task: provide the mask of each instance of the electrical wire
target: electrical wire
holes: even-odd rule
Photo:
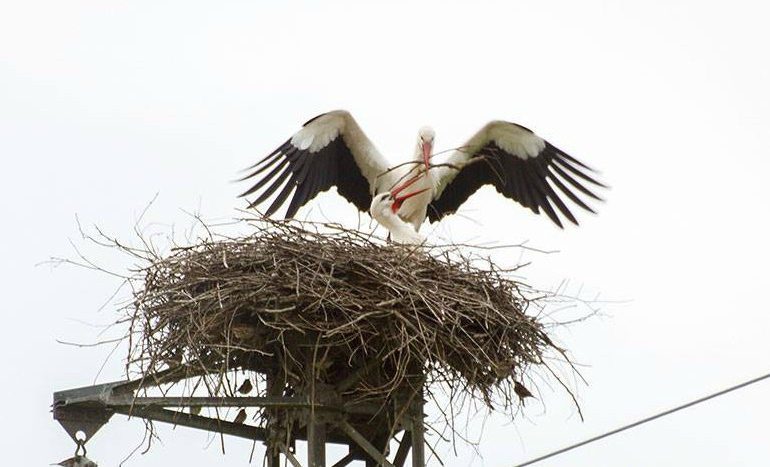
[[[748,386],[769,378],[770,378],[770,373],[766,374],[720,391],[703,397],[645,418],[583,441],[552,452],[516,465],[513,467],[524,467],[558,455],[588,444],[616,434],[668,415],[684,409]]]

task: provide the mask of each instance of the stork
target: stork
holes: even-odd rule
[[[371,207],[374,195],[411,186],[414,195],[400,205],[396,214],[418,230],[426,218],[433,222],[453,213],[482,186],[490,184],[500,193],[538,214],[542,211],[559,227],[564,228],[560,215],[577,225],[577,220],[560,196],[560,192],[578,206],[590,212],[594,212],[583,198],[602,199],[587,187],[606,187],[592,176],[593,169],[562,151],[523,126],[506,121],[493,121],[485,125],[462,146],[452,151],[443,164],[432,164],[435,133],[429,126],[419,130],[413,161],[392,168],[361,129],[348,111],[336,110],[318,116],[305,123],[301,129],[275,150],[249,168],[251,172],[240,180],[250,179],[270,170],[240,196],[247,196],[262,190],[250,207],[260,204],[282,188],[264,214],[271,217],[293,193],[285,218],[294,217],[298,209],[321,192],[336,186],[339,193],[364,213]]]
[[[411,197],[418,196],[428,189],[424,189],[400,196],[390,191],[377,194],[374,196],[369,210],[371,217],[388,230],[390,234],[390,240],[395,243],[404,244],[422,244],[425,240],[423,236],[419,234],[413,225],[403,220],[397,213],[405,201]]]

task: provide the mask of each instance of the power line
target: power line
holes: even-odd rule
[[[770,373],[764,375],[700,398],[668,410],[656,414],[594,437],[547,454],[516,465],[513,467],[524,467],[546,459],[602,439],[643,424],[709,400],[748,386],[766,379],[770,378]]]

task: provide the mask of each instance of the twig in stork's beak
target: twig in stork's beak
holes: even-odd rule
[[[393,204],[391,207],[393,213],[397,213],[404,201],[410,198],[420,194],[428,190],[430,188],[426,188],[400,197],[396,196],[395,197],[395,193],[391,192],[394,196],[395,199]]]
[[[391,191],[391,193],[395,198],[399,193],[413,184],[423,176],[423,173],[418,173],[418,174],[408,179],[401,184],[395,187]]]

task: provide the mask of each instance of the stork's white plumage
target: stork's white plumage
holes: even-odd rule
[[[398,209],[399,200],[389,192],[384,192],[374,196],[369,211],[371,216],[375,220],[389,231],[391,241],[395,243],[406,244],[422,244],[425,238],[417,232],[413,225],[402,220],[396,212]]]
[[[370,209],[374,195],[392,190],[396,192],[406,183],[412,192],[420,192],[399,207],[398,216],[418,230],[426,217],[432,222],[452,213],[483,185],[491,184],[503,195],[514,200],[538,214],[541,209],[559,228],[563,226],[558,212],[576,225],[578,222],[557,191],[582,208],[594,212],[573,190],[589,198],[600,200],[586,185],[605,187],[591,175],[592,169],[549,143],[527,128],[510,122],[494,121],[487,124],[464,145],[451,153],[444,164],[430,165],[435,136],[432,128],[424,127],[419,132],[413,162],[388,170],[389,165],[347,111],[338,110],[323,114],[309,121],[285,143],[250,168],[254,171],[243,178],[252,178],[270,169],[258,182],[241,196],[246,196],[258,191],[270,183],[250,206],[260,204],[281,188],[265,215],[272,215],[294,193],[286,214],[287,218],[293,217],[301,207],[320,192],[336,186],[339,193],[363,211]]]

